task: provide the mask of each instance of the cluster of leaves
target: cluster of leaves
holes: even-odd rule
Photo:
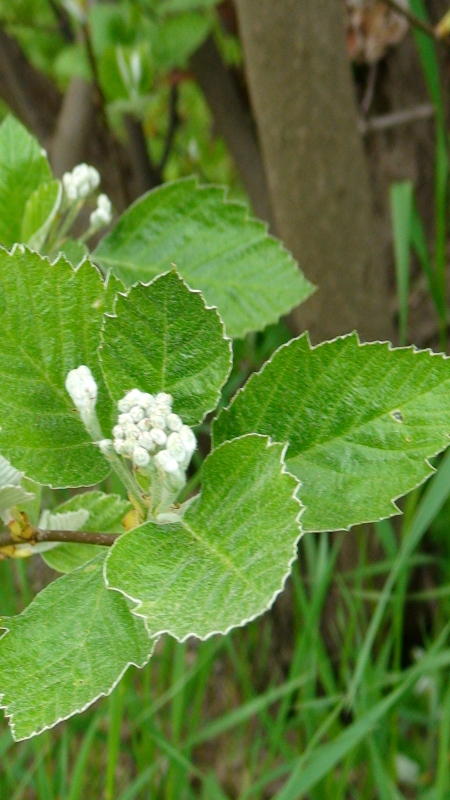
[[[0,469],[0,510],[50,530],[74,529],[120,534],[110,549],[71,542],[42,554],[63,575],[42,591],[20,616],[0,619],[5,632],[0,641],[0,695],[16,739],[30,737],[89,705],[95,698],[110,692],[130,664],[142,667],[150,657],[157,639],[165,631],[181,641],[192,635],[204,639],[243,624],[268,608],[285,583],[301,532],[335,530],[398,513],[394,499],[424,481],[433,472],[428,459],[448,446],[450,429],[450,363],[444,356],[378,343],[362,345],[355,333],[312,348],[306,334],[279,348],[213,421],[213,449],[202,465],[202,489],[177,520],[161,524],[145,519],[126,532],[122,521],[131,509],[129,501],[97,490],[80,493],[59,508],[39,509],[40,487],[88,487],[104,481],[111,466],[91,440],[63,385],[68,372],[82,364],[89,366],[98,385],[98,417],[104,436],[109,436],[116,417],[116,401],[131,389],[172,394],[175,412],[191,427],[216,408],[231,368],[230,338],[262,329],[308,297],[313,289],[288,253],[242,205],[227,200],[222,189],[199,186],[191,179],[170,183],[146,195],[128,209],[90,255],[68,238],[59,240],[57,257],[47,258],[60,207],[44,201],[54,188],[61,191],[38,144],[14,119],[7,119],[0,129],[0,294],[3,303],[0,321],[0,453],[14,466]]]

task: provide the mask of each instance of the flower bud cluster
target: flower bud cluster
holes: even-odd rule
[[[182,478],[196,447],[196,440],[193,432],[172,409],[172,395],[163,392],[153,395],[133,389],[118,402],[118,422],[113,429],[113,446],[117,453],[131,459],[136,467],[144,468],[152,466],[151,462],[164,473],[175,478]]]
[[[111,222],[112,216],[112,206],[110,201],[106,194],[99,194],[97,201],[97,207],[90,215],[90,224],[91,228],[97,229],[107,225]]]
[[[95,168],[84,163],[76,166],[71,172],[67,172],[63,175],[62,180],[64,191],[69,201],[74,202],[78,200],[87,198],[99,185],[100,181],[100,176],[98,172]]]

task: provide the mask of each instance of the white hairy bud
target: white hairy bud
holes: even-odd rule
[[[140,406],[136,405],[134,406],[133,406],[129,412],[129,417],[131,418],[132,422],[136,424],[137,423],[141,421],[144,417],[145,416],[144,411]]]
[[[110,453],[113,446],[113,441],[110,439],[104,439],[100,441],[99,440],[98,445],[100,450],[103,455],[107,455]]]
[[[164,429],[165,427],[166,418],[164,414],[159,413],[159,411],[155,411],[150,413],[149,417],[152,427],[157,428]]]
[[[180,430],[183,424],[181,418],[177,414],[171,413],[166,416],[166,425],[169,430],[176,432]]]
[[[112,217],[112,205],[106,194],[100,194],[97,200],[97,208],[90,214],[90,227],[97,229],[110,224]]]
[[[170,394],[162,392],[158,393],[155,397],[155,402],[156,402],[158,406],[171,406],[173,402],[173,398]]]
[[[114,438],[117,439],[124,439],[125,437],[125,432],[123,426],[119,424],[118,424],[113,427],[112,433]]]
[[[157,445],[152,436],[150,432],[145,431],[140,434],[138,441],[138,445],[144,448],[150,452],[155,452]]]
[[[100,182],[100,176],[98,172],[95,168],[84,163],[76,166],[71,172],[67,172],[63,175],[62,180],[65,193],[68,199],[73,202],[88,197],[98,186]]]
[[[158,466],[165,472],[169,474],[175,473],[179,471],[179,467],[178,463],[170,454],[167,450],[161,450],[155,455],[154,459]]]
[[[187,452],[178,433],[174,432],[168,436],[167,441],[166,448],[169,453],[178,463],[182,464],[186,460],[187,456]]]
[[[83,364],[77,368],[70,371],[67,376],[65,383],[65,387],[74,403],[80,413],[94,409],[97,397],[97,385],[89,368]]]
[[[179,434],[181,441],[187,452],[189,460],[196,448],[196,439],[194,434],[190,427],[186,425],[182,425]]]
[[[150,456],[147,450],[140,446],[136,446],[133,451],[133,460],[136,466],[143,467],[147,466],[150,462]]]
[[[150,435],[155,443],[160,446],[165,445],[167,438],[166,433],[160,428],[155,427],[150,430]]]

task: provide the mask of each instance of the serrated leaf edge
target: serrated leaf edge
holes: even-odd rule
[[[305,507],[297,495],[302,482],[288,470],[284,458],[288,445],[273,440],[268,436],[256,432],[239,436],[220,444],[216,449],[217,450],[231,441],[241,440],[250,437],[256,437],[266,440],[267,449],[273,446],[282,446],[282,450],[280,455],[281,475],[285,474],[293,478],[296,484],[292,496],[299,507],[299,511],[295,519],[299,532],[293,543],[293,552],[288,564],[286,572],[282,578],[280,587],[274,593],[266,605],[256,613],[245,618],[238,624],[231,625],[223,631],[214,629],[203,637],[191,632],[180,638],[169,629],[162,629],[154,633],[149,632],[145,615],[138,612],[143,602],[120,589],[109,584],[107,576],[107,564],[109,557],[109,552],[103,566],[103,574],[106,587],[112,591],[117,591],[132,602],[137,604],[135,608],[130,609],[131,613],[143,619],[145,627],[149,636],[159,638],[164,634],[168,634],[181,643],[192,637],[200,641],[205,641],[215,635],[226,635],[232,630],[243,627],[263,614],[271,608],[276,599],[284,590],[286,582],[291,573],[291,568],[297,557],[297,547],[299,541],[306,532],[302,530],[300,519]],[[195,498],[200,498],[201,492]],[[132,531],[136,532],[137,528]]]
[[[239,388],[227,406],[220,409],[219,414],[213,422],[211,432],[212,450],[218,449],[228,439],[214,447],[214,424],[220,417],[222,413],[229,410],[239,394],[243,392],[253,379],[262,374],[266,368],[280,351],[290,346],[295,342],[306,339],[311,352],[333,342],[350,338],[355,338],[358,346],[364,348],[376,345],[387,345],[387,351],[411,351],[413,355],[421,353],[428,353],[430,357],[436,357],[445,361],[450,359],[445,353],[437,353],[429,348],[421,349],[413,345],[397,347],[387,340],[376,340],[369,342],[361,342],[357,331],[353,331],[346,334],[337,336],[332,339],[313,345],[309,336],[310,332],[306,331],[299,336],[284,343],[275,350],[259,371],[252,373],[243,386]],[[429,472],[424,478],[413,485],[407,492],[390,499],[393,511],[388,516],[374,517],[362,520],[340,529],[347,532],[357,525],[361,525],[383,520],[403,513],[396,503],[407,493],[417,488],[427,481],[437,470],[429,461],[450,446],[446,444],[424,459],[425,465],[429,468]],[[304,533],[323,533],[330,529],[308,530]],[[445,434],[450,441],[450,432]],[[301,487],[301,479],[297,479]],[[288,442],[286,448],[290,447]]]
[[[27,740],[55,727],[55,726],[77,714],[82,713],[98,700],[103,697],[108,697],[113,691],[129,668],[134,665],[138,670],[144,668],[152,656],[158,640],[159,636],[149,636],[149,642],[151,646],[150,652],[143,662],[139,664],[133,661],[129,661],[109,689],[101,692],[81,707],[74,710],[68,714],[59,718],[51,724],[38,728],[34,731],[26,736],[16,737],[15,732],[14,713],[8,713],[8,706],[3,704],[4,693],[0,693],[0,710],[4,710],[4,715],[8,722],[13,739],[17,742]],[[0,637],[0,643],[12,630],[6,626],[3,621],[8,618],[0,616],[0,629],[5,631]],[[21,612],[20,616],[25,615],[33,604],[34,600]],[[148,633],[147,627],[144,626],[147,632]],[[85,563],[82,568],[86,567]],[[23,690],[26,691],[26,686]],[[38,677],[34,679],[38,680]]]

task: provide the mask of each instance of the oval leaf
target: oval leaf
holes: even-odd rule
[[[209,456],[204,463],[202,493],[190,506],[179,523],[163,525],[147,523],[120,538],[108,554],[105,571],[107,584],[137,603],[134,613],[144,617],[150,636],[166,631],[181,641],[192,635],[205,639],[215,633],[225,633],[259,615],[269,608],[283,587],[296,553],[296,544],[299,537],[299,516],[301,508],[296,496],[298,484],[295,478],[284,471],[282,445],[271,443],[267,437],[248,436],[225,444]]]
[[[21,240],[22,221],[27,201],[40,184],[52,180],[50,167],[45,153],[39,144],[17,120],[9,115],[0,126],[0,244],[5,247],[10,247]]]
[[[353,525],[384,518],[399,512],[394,500],[423,482],[433,471],[428,459],[448,446],[450,429],[450,360],[443,356],[410,348],[393,349],[388,343],[361,344],[355,333],[312,348],[306,335],[280,348],[258,374],[253,375],[228,408],[222,411],[214,424],[213,437],[216,444],[254,430],[290,444],[286,458],[287,467],[302,481],[299,496],[306,508],[302,518],[304,531],[320,531],[346,529]]]
[[[139,285],[132,288],[127,296],[119,295],[116,302],[114,317],[106,316],[100,353],[103,372],[112,397],[117,400],[133,387],[151,393],[166,391],[174,397],[174,409],[188,426],[200,422],[207,412],[215,408],[220,398],[220,391],[228,376],[231,366],[231,341],[224,338],[223,325],[215,309],[207,308],[199,291],[190,290],[176,272],[172,271],[155,280],[149,285]]]
[[[0,376],[2,388],[0,395],[0,449],[13,464],[39,483],[62,487],[94,484],[105,478],[109,471],[106,461],[89,438],[65,388],[65,381],[68,371],[84,363],[91,368],[99,387],[98,414],[106,429],[110,429],[111,403],[104,385],[97,355],[105,296],[105,287],[96,268],[86,261],[77,271],[61,257],[55,264],[19,245],[10,253],[0,250],[0,295],[2,299],[2,312],[0,316]]]
[[[102,573],[105,554],[100,554],[79,569],[56,580],[40,593],[21,615],[1,620],[0,625],[8,631],[0,640],[0,702],[10,720],[13,737],[18,740],[30,737],[85,709],[98,698],[111,692],[129,666],[143,667],[150,657],[153,647],[142,621],[130,613],[124,598],[106,589]]]
[[[230,337],[242,336],[250,330],[258,330],[275,321],[309,296],[314,288],[302,275],[292,257],[277,240],[268,235],[265,224],[248,217],[248,210],[243,204],[225,200],[225,191],[217,187],[198,187],[195,179],[191,178],[167,184],[146,194],[125,212],[115,227],[100,243],[95,252],[95,257],[102,266],[113,271],[127,286],[139,281],[146,282],[175,264],[179,272],[189,285],[202,291],[207,303],[217,307]]]

